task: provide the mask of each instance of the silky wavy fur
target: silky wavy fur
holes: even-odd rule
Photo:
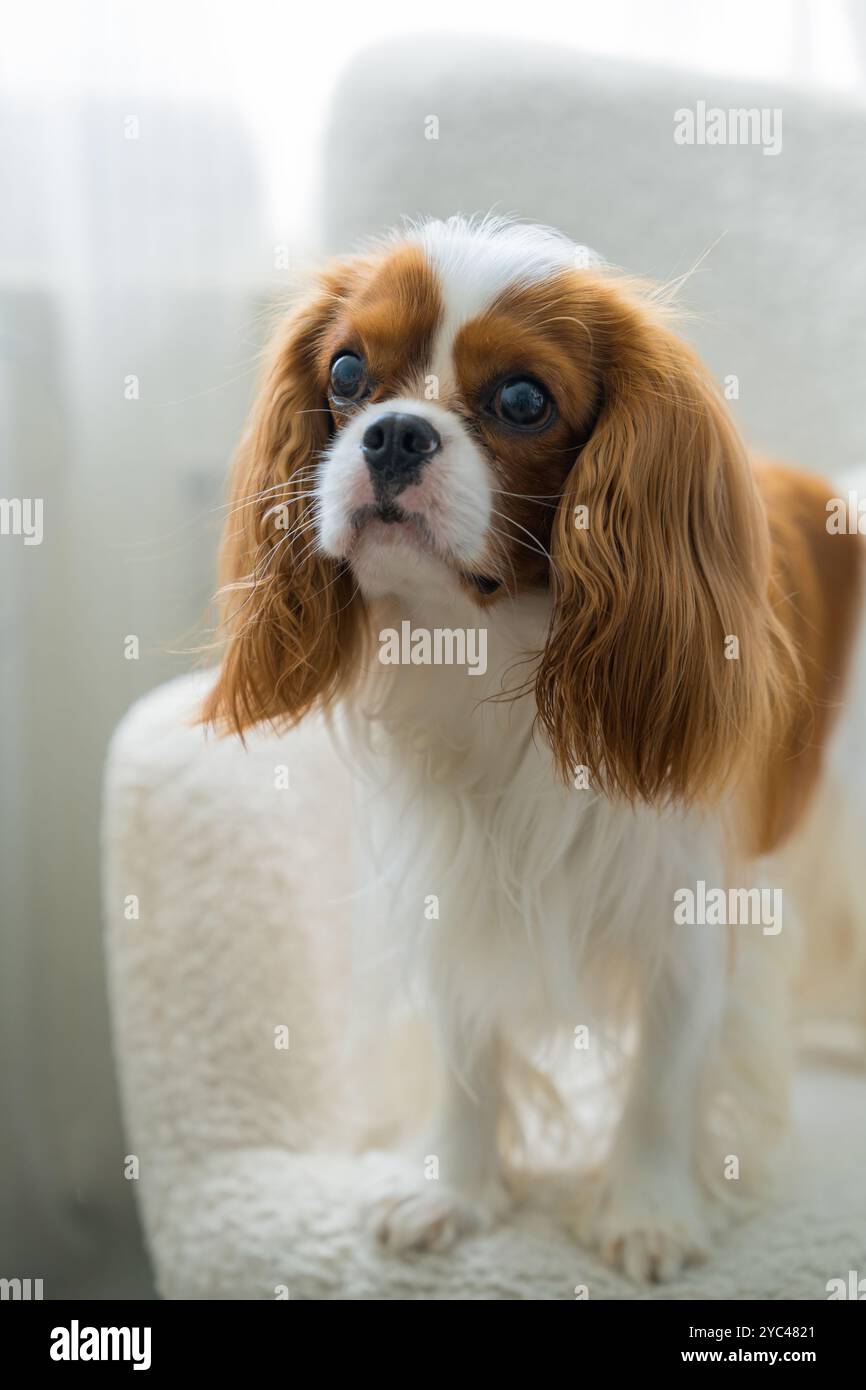
[[[322,333],[329,323],[342,281],[340,267],[322,274],[317,293],[297,308],[275,337],[269,356],[269,365],[231,474],[229,517],[220,554],[221,622],[225,646],[218,678],[202,709],[202,721],[239,733],[257,722],[295,723],[319,701],[327,704],[350,687],[363,638],[362,600],[348,567],[321,554],[316,544],[313,499],[313,466],[329,439],[329,416],[322,400],[315,367]],[[273,508],[281,509],[281,527],[275,527]]]
[[[568,478],[552,531],[555,613],[536,681],[538,714],[564,776],[570,777],[576,764],[588,767],[592,782],[608,794],[653,804],[699,800],[726,787],[742,768],[764,760],[801,697],[799,660],[770,600],[770,544],[766,517],[750,463],[716,388],[691,350],[671,332],[661,313],[626,289],[599,285],[593,326],[595,352],[604,360],[604,396],[597,423]],[[575,524],[576,507],[587,507],[589,522],[585,530]],[[727,638],[738,640],[738,659],[726,658]]]

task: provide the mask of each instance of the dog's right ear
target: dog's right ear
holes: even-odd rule
[[[204,703],[200,719],[222,730],[240,732],[261,721],[294,723],[315,705],[328,703],[348,685],[358,669],[363,624],[362,601],[346,564],[320,553],[315,534],[313,489],[320,458],[329,441],[331,421],[322,366],[322,340],[357,272],[354,262],[346,260],[321,273],[311,294],[297,307],[277,333],[271,347],[265,377],[232,470],[229,507],[220,558],[221,627],[226,647],[216,682]]]
[[[553,616],[536,683],[539,716],[563,776],[585,764],[593,785],[610,795],[657,806],[707,799],[758,762],[775,739],[799,679],[798,661],[770,598],[770,541],[764,507],[745,450],[716,388],[692,351],[672,332],[660,311],[626,286],[604,282],[595,287],[594,317],[583,310],[604,381],[602,408],[566,482],[553,527],[551,552],[555,576]],[[590,517],[586,529],[575,526],[578,510]]]

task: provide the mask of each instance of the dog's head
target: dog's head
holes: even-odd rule
[[[768,530],[741,442],[702,367],[642,288],[593,266],[585,251],[550,231],[506,222],[453,220],[425,224],[367,254],[332,264],[281,328],[233,477],[232,507],[223,551],[227,649],[205,716],[239,730],[259,720],[294,720],[349,688],[358,668],[368,602],[386,594],[438,593],[445,605],[462,592],[482,611],[534,590],[549,590],[551,618],[538,655],[535,690],[539,718],[563,773],[583,764],[603,789],[652,802],[693,797],[717,781],[770,718],[773,617],[768,606]]]

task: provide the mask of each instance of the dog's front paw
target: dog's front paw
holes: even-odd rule
[[[469,1196],[433,1180],[406,1184],[376,1201],[372,1214],[372,1225],[379,1241],[388,1251],[403,1252],[423,1250],[440,1252],[448,1249],[464,1234],[490,1228],[508,1207],[507,1193],[500,1182],[492,1182]]]
[[[630,1180],[622,1178],[601,1183],[586,1197],[579,1210],[576,1224],[579,1237],[597,1249],[606,1262],[636,1282],[665,1282],[676,1278],[684,1267],[702,1259],[707,1250],[707,1232],[699,1195],[690,1179],[668,1179],[637,1173]]]

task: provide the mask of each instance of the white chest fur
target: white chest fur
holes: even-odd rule
[[[542,733],[536,729],[533,689],[515,699],[501,699],[529,678],[547,623],[544,596],[496,606],[480,619],[486,622],[487,669],[482,676],[456,665],[388,665],[376,670],[352,715],[349,740],[359,774],[361,853],[364,886],[359,898],[364,929],[362,956],[376,971],[379,998],[432,990],[474,1028],[502,1027],[538,1034],[620,1008],[632,966],[647,968],[674,943],[674,891],[698,877],[719,882],[721,855],[718,826],[695,815],[664,814],[614,804],[599,795],[577,770],[572,786],[557,778]],[[413,632],[442,627],[442,609],[420,597],[392,615],[384,604],[375,616],[379,632],[398,628],[408,618]],[[447,626],[480,621],[477,607],[455,613],[452,598]]]

